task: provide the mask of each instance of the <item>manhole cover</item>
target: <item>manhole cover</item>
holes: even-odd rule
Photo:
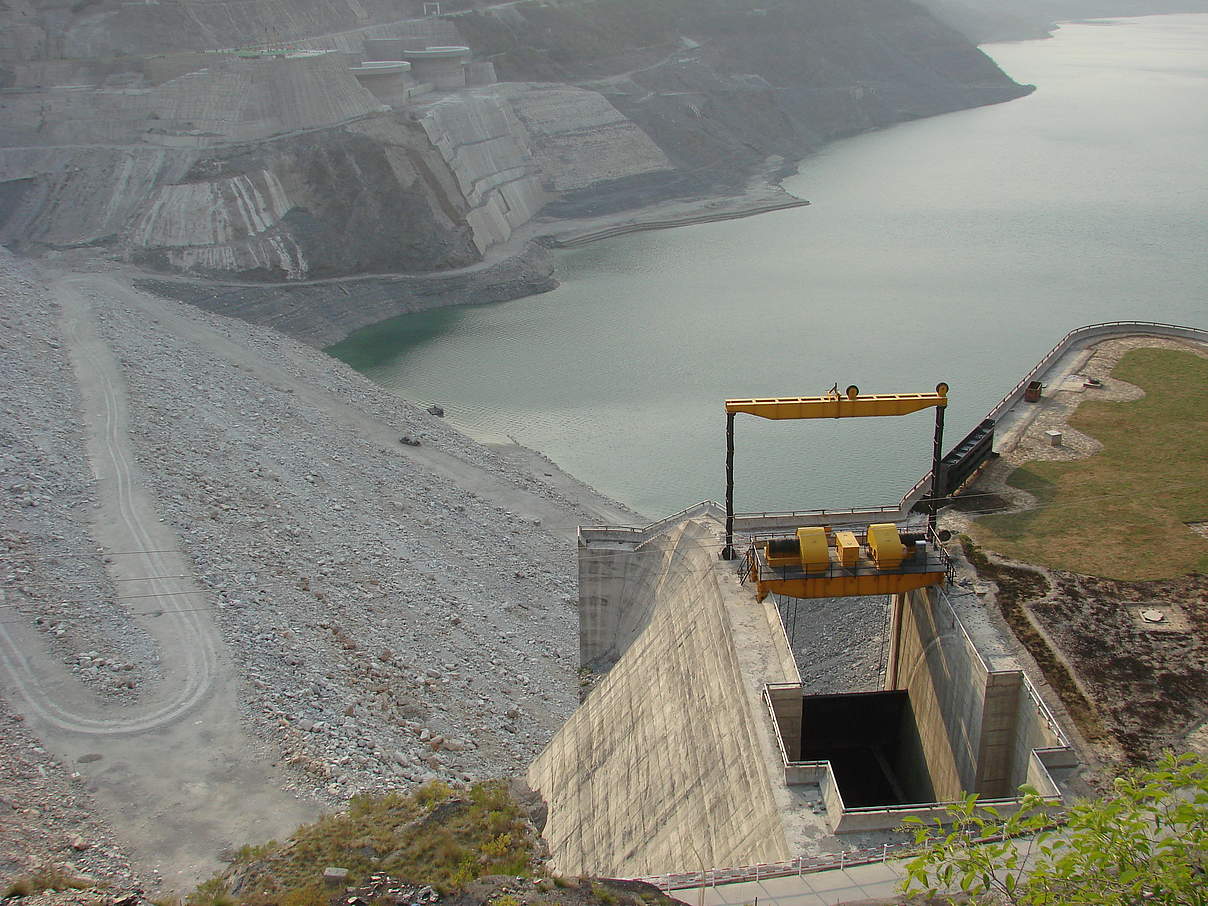
[[[1137,628],[1143,631],[1153,633],[1187,633],[1193,631],[1189,621],[1177,604],[1161,600],[1152,601],[1132,602],[1126,605],[1129,614]]]

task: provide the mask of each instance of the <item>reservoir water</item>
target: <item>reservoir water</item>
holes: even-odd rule
[[[409,400],[444,405],[454,423],[481,439],[512,438],[542,451],[585,482],[651,516],[664,515],[706,498],[722,499],[725,397],[813,395],[854,383],[867,393],[931,391],[941,379],[951,385],[946,446],[951,447],[1070,328],[1091,322],[1140,318],[1208,328],[1208,15],[1180,15],[1064,25],[1051,40],[989,45],[984,48],[1015,80],[1038,86],[1033,95],[1008,103],[915,122],[838,142],[806,160],[784,186],[813,205],[743,220],[632,235],[557,254],[558,289],[547,294],[495,305],[443,309],[404,317],[367,329],[333,351]],[[898,419],[774,422],[738,417],[735,502],[740,512],[894,503],[929,465],[932,418],[928,412]]]

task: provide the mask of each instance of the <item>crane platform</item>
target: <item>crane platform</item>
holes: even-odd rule
[[[801,599],[874,595],[891,595],[942,583],[951,576],[952,563],[934,532],[927,528],[899,535],[892,524],[840,528],[814,527],[798,530],[796,535],[781,533],[753,538],[745,555],[744,580],[755,584],[757,600],[761,601],[770,593]]]

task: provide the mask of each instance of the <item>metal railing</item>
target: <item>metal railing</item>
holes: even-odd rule
[[[724,516],[724,509],[717,501],[706,500],[686,508],[676,513],[640,527],[603,525],[591,526],[580,526],[578,532],[580,541],[585,542],[617,540],[632,543],[640,543],[649,540],[666,528],[677,524],[687,519],[702,515]]]
[[[1189,339],[1208,343],[1208,330],[1160,322],[1121,320],[1087,325],[1070,330],[1045,355],[983,418],[996,420],[1021,397],[1029,383],[1043,373],[1074,344],[1095,337],[1146,335]],[[890,505],[818,510],[735,514],[735,533],[750,534],[755,531],[840,521],[845,518],[855,522],[863,522],[857,517],[885,515],[895,522],[907,519],[914,506],[930,494],[931,476],[928,471],[903,496],[897,506]],[[619,526],[586,526],[579,529],[581,541],[616,541],[639,543],[648,540],[665,527],[696,515],[724,515],[724,507],[710,499],[643,527]],[[749,527],[745,532],[740,528],[744,523]]]
[[[802,856],[792,860],[721,869],[708,869],[703,872],[675,873],[634,879],[649,883],[664,891],[706,886],[713,887],[722,884],[748,882],[824,871],[878,863],[905,857],[913,851],[914,845],[910,842],[898,844],[885,843],[881,846],[822,856]]]
[[[784,540],[797,541],[794,537],[783,533],[751,537],[748,542],[749,546],[743,557],[738,558],[745,569],[759,581],[770,580],[848,578],[873,575],[900,575],[943,572],[950,582],[954,572],[954,564],[935,532],[924,523],[911,534],[921,533],[925,544],[925,552],[908,554],[898,567],[880,568],[869,560],[859,560],[854,566],[845,566],[831,559],[823,569],[806,570],[802,564],[774,565],[760,555],[759,541]],[[862,545],[866,543],[857,530],[857,539]]]
[[[1028,384],[1042,374],[1076,342],[1087,339],[1092,336],[1129,336],[1144,333],[1149,335],[1182,337],[1208,342],[1208,331],[1196,328],[1159,322],[1135,321],[1113,321],[1097,323],[1073,329],[1061,338],[1049,351],[990,411],[986,417],[996,419],[1022,395]]]

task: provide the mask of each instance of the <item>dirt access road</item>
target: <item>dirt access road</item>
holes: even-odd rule
[[[153,636],[158,652],[163,680],[135,706],[94,696],[56,659],[46,656],[43,641],[32,625],[14,620],[0,625],[0,661],[15,704],[47,747],[84,774],[89,788],[143,870],[160,872],[167,888],[185,889],[220,866],[219,852],[229,846],[279,835],[317,814],[317,806],[288,795],[263,746],[243,732],[230,678],[232,668],[210,614],[207,596],[193,579],[175,533],[156,516],[156,503],[135,463],[128,432],[126,388],[117,361],[96,330],[80,284],[93,278],[66,278],[53,287],[62,307],[62,328],[81,393],[88,459],[96,479],[99,507],[90,528],[97,545],[105,553],[108,573],[132,604],[129,614]]]
[[[26,620],[0,620],[0,677],[16,708],[48,749],[82,774],[106,818],[144,872],[161,871],[165,887],[183,890],[219,867],[223,850],[284,835],[319,812],[317,804],[297,800],[283,790],[300,785],[296,770],[287,775],[274,764],[282,754],[245,729],[259,706],[240,685],[249,638],[232,641],[227,624],[216,618],[213,574],[199,574],[192,540],[161,519],[174,501],[154,496],[162,476],[141,472],[134,450],[146,441],[142,420],[164,401],[128,396],[129,349],[118,354],[110,307],[197,351],[199,361],[213,363],[212,374],[190,372],[190,380],[219,380],[220,365],[230,363],[256,387],[285,389],[322,428],[324,438],[359,438],[379,462],[403,458],[513,516],[499,516],[505,525],[536,535],[535,527],[570,540],[581,522],[634,522],[634,515],[594,494],[533,452],[511,447],[499,452],[521,472],[544,477],[532,482],[509,480],[510,471],[493,470],[435,442],[413,447],[399,445],[399,431],[313,378],[297,378],[280,359],[271,359],[211,318],[136,291],[117,274],[92,273],[61,276],[46,283],[63,316],[51,331],[66,350],[79,390],[81,423],[98,506],[88,524],[89,539],[103,555],[131,633],[145,632],[153,644],[159,672],[150,669],[141,696],[95,695],[48,646],[45,635]],[[331,669],[319,659],[290,671],[292,680],[309,671]],[[350,741],[371,734],[369,730],[347,731]],[[462,732],[482,717],[461,717]],[[173,393],[187,392],[187,383],[176,381]],[[303,458],[318,454],[300,447],[294,454]],[[499,593],[484,588],[481,595],[494,601]]]

